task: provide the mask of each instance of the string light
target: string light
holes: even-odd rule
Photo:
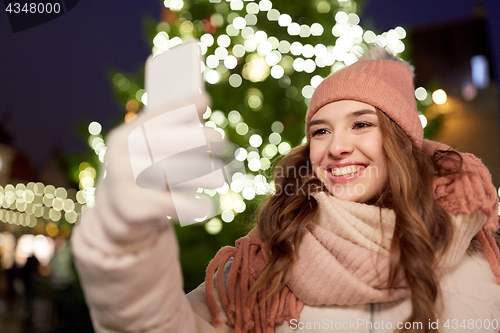
[[[419,115],[419,118],[421,122],[423,128],[425,128],[426,127],[428,122],[427,118],[423,115]]]
[[[441,89],[438,89],[432,93],[432,99],[435,103],[439,105],[444,104],[447,100],[447,95],[445,91]]]
[[[19,183],[15,187],[11,184],[8,184],[4,187],[0,186],[0,202],[2,207],[0,210],[0,220],[4,223],[13,224],[31,228],[35,228],[40,223],[45,223],[48,235],[55,238],[59,233],[59,228],[56,224],[60,224],[63,219],[70,224],[76,223],[80,214],[88,207],[93,205],[93,189],[86,189],[79,191],[46,185],[40,182],[30,182],[26,185]],[[92,174],[92,170],[87,165],[83,165],[84,169],[81,171]]]
[[[287,14],[281,14],[278,19],[278,24],[282,27],[288,27],[292,22],[292,18]]]
[[[428,95],[427,91],[426,89],[422,87],[417,87],[419,88],[415,89],[415,96],[417,100],[422,101],[426,99]]]

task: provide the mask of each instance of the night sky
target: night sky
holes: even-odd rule
[[[13,138],[13,145],[26,153],[37,168],[43,167],[53,153],[69,154],[88,151],[84,137],[76,135],[77,127],[95,120],[99,122],[107,129],[125,114],[115,101],[110,83],[105,73],[107,69],[114,68],[126,72],[134,72],[144,63],[150,51],[144,30],[143,18],[148,17],[159,19],[161,2],[154,0],[129,1],[121,0],[80,0],[77,6],[64,15],[48,23],[17,33],[11,31],[3,3],[0,3],[0,89],[0,124],[7,127]],[[400,25],[408,29],[473,18],[475,0],[371,0],[366,2],[359,25],[368,28],[368,24],[385,31]],[[483,0],[483,4],[488,14],[488,25],[492,50],[496,63],[497,77],[500,77],[500,21],[491,19],[500,13],[500,0]]]
[[[76,134],[77,127],[95,120],[107,128],[123,115],[112,92],[111,84],[106,75],[106,70],[112,67],[125,72],[133,72],[144,63],[151,50],[148,45],[143,22],[144,17],[160,18],[160,3],[156,0],[127,1],[119,0],[81,0],[75,8],[58,18],[45,24],[23,31],[12,33],[6,13],[0,13],[0,123],[7,123],[14,140],[13,144],[28,155],[36,167],[41,168],[53,152],[70,153],[88,150],[85,138]],[[2,2],[0,9],[5,10]]]

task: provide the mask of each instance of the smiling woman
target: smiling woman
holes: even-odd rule
[[[331,75],[321,82],[312,96],[306,116],[307,143],[293,149],[279,161],[274,173],[275,190],[260,207],[255,228],[232,247],[222,248],[209,265],[205,282],[186,296],[183,292],[175,235],[164,216],[174,213],[168,191],[142,191],[123,174],[127,147],[121,144],[120,129],[109,144],[107,157],[115,166],[98,186],[96,205],[84,213],[72,239],[77,265],[91,309],[95,327],[99,332],[233,332],[292,333],[296,329],[312,329],[316,332],[344,331],[349,332],[443,332],[465,327],[472,331],[499,332],[500,302],[500,254],[491,232],[498,229],[498,200],[488,169],[472,154],[460,153],[445,145],[423,139],[423,131],[416,107],[411,67],[382,49],[373,49],[357,62]],[[200,111],[207,107],[201,102]]]
[[[490,230],[498,229],[497,215],[498,203],[489,173],[483,164],[474,156],[457,152],[445,145],[423,139],[423,133],[414,98],[413,67],[380,49],[374,48],[357,62],[329,76],[317,88],[310,102],[306,118],[307,143],[295,148],[279,162],[278,170],[287,170],[307,167],[313,170],[303,178],[292,172],[274,174],[276,188],[289,188],[288,192],[277,192],[263,204],[256,229],[236,244],[236,249],[221,251],[209,266],[207,273],[206,298],[214,318],[213,324],[219,324],[219,311],[223,309],[227,316],[229,326],[245,332],[256,324],[263,332],[289,332],[282,326],[283,320],[311,322],[327,318],[334,321],[348,318],[354,320],[395,323],[388,331],[399,328],[404,332],[415,326],[422,332],[437,332],[438,326],[421,324],[458,318],[462,320],[489,320],[500,317],[500,302],[488,297],[480,301],[483,310],[471,312],[470,299],[465,302],[464,295],[479,296],[483,291],[500,296],[500,287],[495,282],[495,276],[500,281],[500,256]],[[216,307],[212,284],[212,275],[218,263],[226,268],[217,273],[218,281],[239,281],[236,293],[231,288],[227,294],[217,287],[223,308]],[[483,247],[492,269],[484,270],[486,262],[475,253],[472,265],[465,253],[475,235]],[[349,332],[367,332],[372,330],[367,326],[354,327]],[[474,266],[477,274],[463,274]],[[246,300],[251,308],[241,305]],[[396,322],[409,323],[397,327]],[[247,256],[249,261],[240,261]]]

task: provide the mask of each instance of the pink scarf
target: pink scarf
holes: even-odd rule
[[[314,196],[320,205],[316,223],[310,225],[297,252],[297,259],[292,269],[292,279],[282,291],[264,302],[257,303],[257,297],[261,297],[265,290],[253,295],[246,307],[248,292],[268,262],[263,243],[256,227],[246,236],[238,240],[235,247],[226,247],[220,250],[208,267],[205,286],[207,302],[213,317],[212,326],[220,326],[219,309],[213,292],[213,277],[218,266],[222,268],[233,258],[230,272],[226,283],[223,269],[219,269],[216,274],[217,287],[227,285],[227,289],[222,287],[217,288],[220,301],[228,319],[227,325],[234,328],[235,333],[243,332],[272,333],[276,325],[282,324],[285,320],[298,319],[304,304],[313,305],[349,305],[391,301],[408,296],[403,274],[399,274],[395,287],[391,291],[386,287],[389,268],[388,252],[395,223],[395,216],[392,210],[382,208],[382,222],[377,207],[337,199],[323,192]],[[462,174],[437,178],[434,183],[435,199],[451,214],[470,215],[464,224],[455,225],[455,236],[451,247],[454,251],[445,255],[441,266],[451,266],[461,258],[475,233],[482,246],[499,284],[500,282],[500,254],[490,231],[498,229],[498,199],[488,171],[479,159],[469,154],[461,154],[463,159]],[[429,145],[436,143],[427,140],[423,145],[434,151]]]

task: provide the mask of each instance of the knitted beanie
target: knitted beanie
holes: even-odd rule
[[[390,54],[382,48],[374,48],[369,51],[358,61],[328,76],[316,89],[310,101],[306,118],[306,129],[307,139],[310,140],[309,123],[314,114],[322,107],[332,102],[343,100],[352,100],[367,103],[381,110],[397,124],[401,127],[414,143],[421,147],[423,138],[423,129],[420,121],[414,96],[413,73],[413,67]]]

